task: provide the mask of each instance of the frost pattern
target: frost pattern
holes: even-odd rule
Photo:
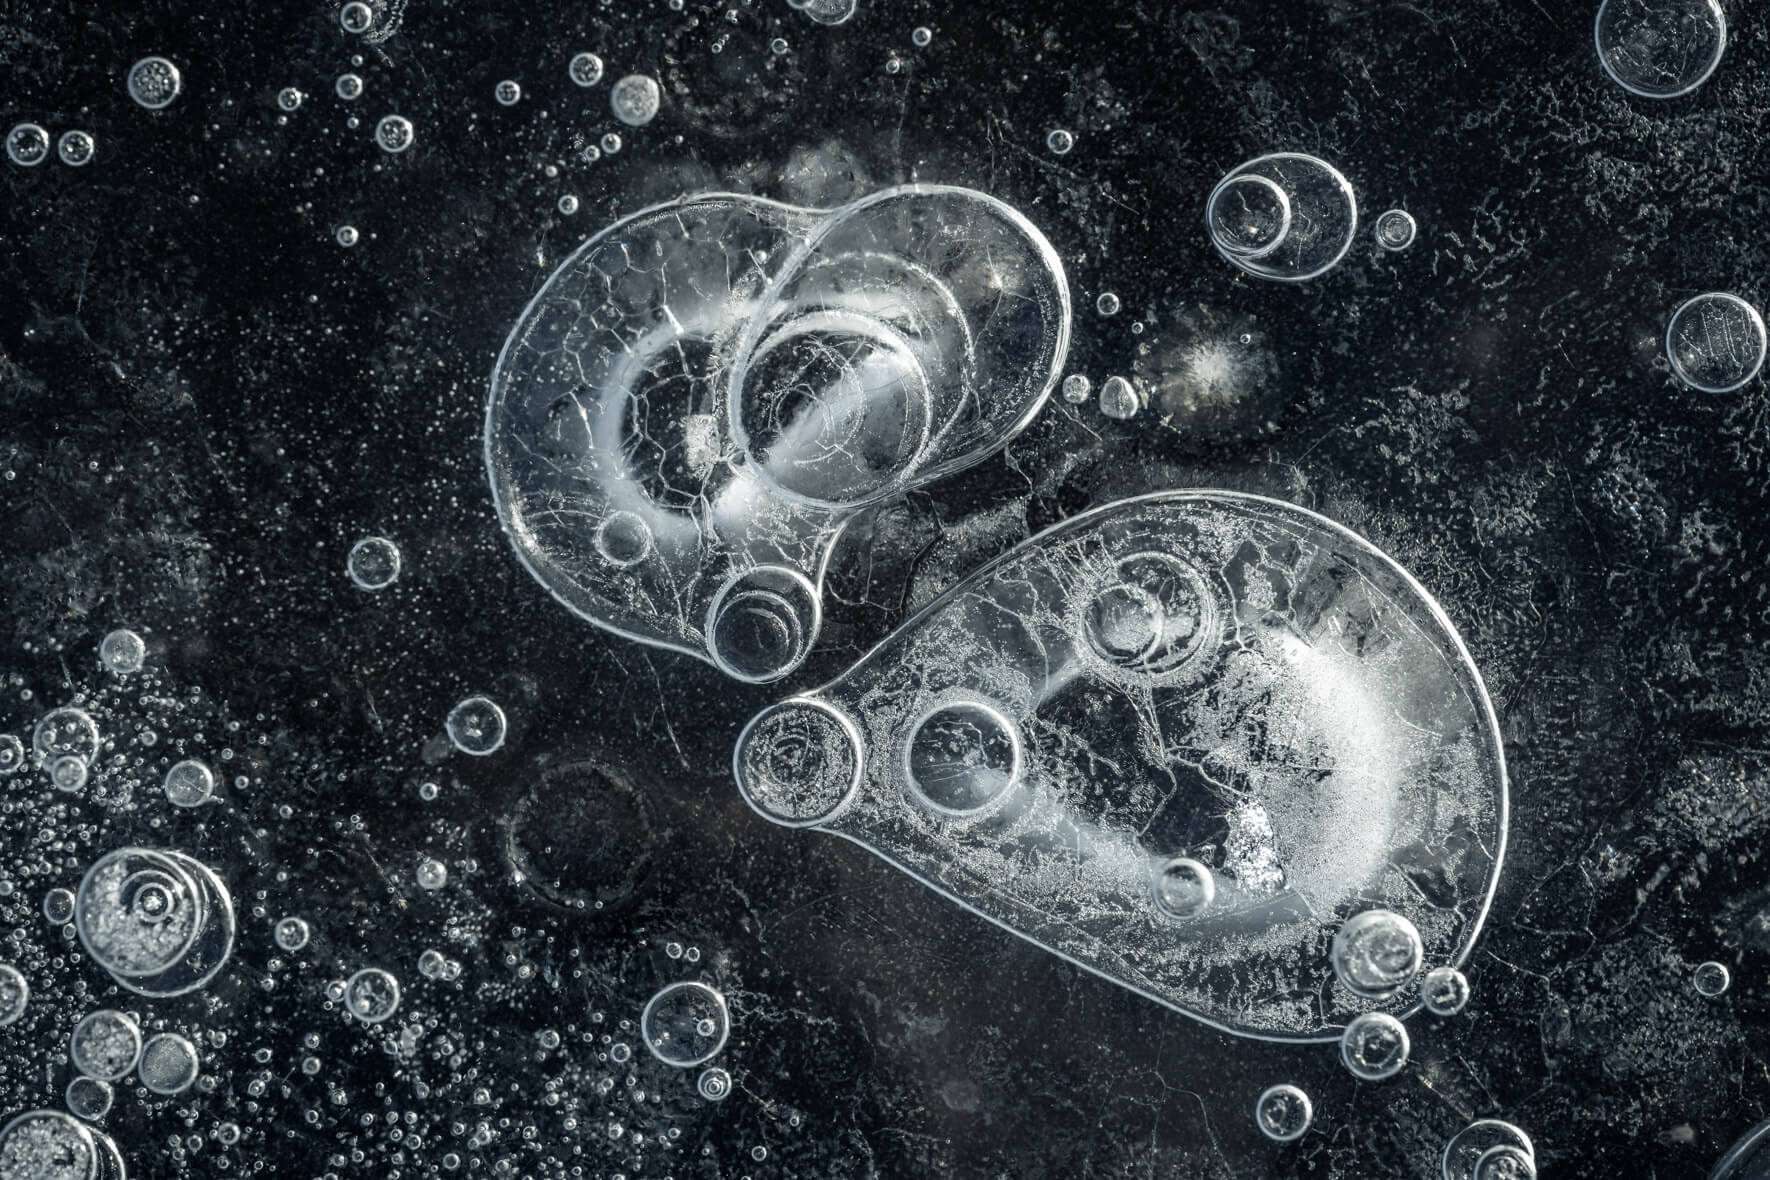
[[[582,617],[629,637],[699,655],[741,680],[770,681],[798,665],[817,635],[822,574],[830,546],[851,514],[988,456],[1026,426],[1049,395],[1068,348],[1069,296],[1060,261],[1042,235],[1014,209],[984,194],[948,186],[891,188],[827,213],[729,193],[696,197],[638,212],[593,237],[559,267],[513,329],[493,373],[486,428],[486,459],[500,517],[522,560],[545,587]]]
[[[1026,543],[948,593],[829,685],[758,715],[740,740],[734,766],[745,797],[768,819],[827,830],[861,844],[956,900],[1039,945],[1152,998],[1236,1033],[1279,1039],[1328,1040],[1358,1012],[1417,1006],[1412,990],[1360,999],[1333,978],[1331,940],[1350,915],[1378,907],[1405,916],[1419,931],[1427,964],[1461,963],[1482,925],[1504,854],[1508,796],[1495,717],[1477,672],[1443,612],[1407,574],[1366,541],[1309,511],[1258,497],[1213,491],[1166,493],[1123,502],[1071,519]],[[1212,869],[1215,895],[1195,916],[1155,903],[1176,858],[1190,858]],[[846,758],[830,753],[845,732],[853,744]]]

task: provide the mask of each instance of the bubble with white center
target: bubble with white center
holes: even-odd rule
[[[350,550],[347,561],[347,572],[352,582],[361,590],[376,591],[390,586],[399,577],[402,567],[401,553],[394,542],[385,537],[373,536],[356,542]],[[351,232],[353,242],[356,234],[354,228]]]
[[[449,713],[445,725],[447,735],[456,749],[469,755],[480,756],[490,755],[499,749],[505,741],[507,725],[504,712],[494,701],[482,695],[473,695],[458,702]]]
[[[142,1085],[155,1094],[167,1096],[181,1094],[197,1081],[200,1065],[198,1052],[194,1044],[184,1036],[173,1033],[160,1033],[148,1039],[142,1048],[137,1073]]]
[[[10,964],[0,964],[0,1027],[8,1026],[17,1022],[24,1014],[29,1004],[31,993],[28,981],[18,968]]]
[[[134,1069],[142,1053],[143,1044],[141,1032],[134,1019],[122,1012],[111,1009],[100,1009],[84,1016],[70,1034],[69,1053],[74,1067],[86,1076],[102,1081],[118,1081]]]
[[[1331,950],[1331,961],[1336,978],[1354,994],[1369,998],[1387,997],[1414,980],[1422,965],[1423,947],[1418,931],[1406,917],[1386,909],[1369,909],[1354,915],[1345,922],[1335,936]]]
[[[446,886],[449,876],[447,867],[443,862],[429,857],[420,857],[415,870],[415,878],[419,887],[427,891],[435,891]]]
[[[1395,1076],[1406,1065],[1410,1052],[1410,1040],[1405,1027],[1396,1017],[1383,1012],[1367,1012],[1357,1016],[1347,1023],[1340,1040],[1342,1062],[1347,1070],[1360,1080],[1377,1081]]]
[[[1420,998],[1425,1008],[1434,1015],[1447,1016],[1458,1014],[1466,1007],[1471,995],[1470,982],[1461,970],[1451,966],[1438,966],[1422,975],[1420,986]]]
[[[1256,1102],[1254,1114],[1256,1126],[1268,1138],[1278,1142],[1291,1142],[1301,1137],[1310,1127],[1313,1117],[1312,1102],[1307,1093],[1295,1085],[1286,1083],[1272,1086],[1261,1093]]]
[[[400,987],[397,979],[392,973],[380,968],[364,968],[353,974],[346,983],[343,997],[346,1009],[355,1018],[365,1023],[374,1024],[387,1020],[397,1010],[400,1000]]]
[[[88,131],[73,129],[65,132],[58,138],[57,145],[58,157],[63,164],[72,167],[82,167],[90,163],[95,156],[96,146],[94,138]]]
[[[39,125],[32,123],[18,123],[9,130],[6,141],[7,156],[13,164],[25,167],[34,167],[43,163],[50,155],[51,141],[48,131]]]
[[[1634,95],[1656,99],[1676,98],[1694,91],[1714,73],[1726,48],[1726,18],[1718,0],[1604,0],[1595,16],[1594,37],[1599,62],[1612,81]]]
[[[118,674],[129,674],[140,670],[145,660],[146,646],[141,636],[132,630],[122,628],[107,633],[99,644],[99,658],[101,665],[111,672]]]
[[[1410,213],[1400,209],[1390,209],[1377,216],[1374,225],[1374,235],[1379,246],[1388,251],[1402,251],[1412,245],[1417,235],[1417,223]]]
[[[661,90],[657,81],[646,75],[633,74],[622,77],[611,87],[609,100],[612,113],[621,123],[634,127],[646,125],[655,119],[661,108]]]
[[[1666,334],[1666,349],[1674,374],[1687,385],[1702,392],[1723,393],[1739,389],[1758,376],[1766,356],[1766,326],[1756,307],[1731,293],[1713,292],[1696,296],[1679,306],[1671,317]]]
[[[730,1028],[729,1014],[724,998],[716,990],[697,982],[677,982],[664,987],[649,1000],[640,1016],[642,1041],[657,1059],[671,1066],[686,1068],[702,1064],[718,1054],[728,1039]]]
[[[126,89],[131,98],[139,105],[150,110],[160,110],[170,105],[178,96],[182,87],[182,76],[176,65],[163,56],[147,56],[134,63],[127,76]]]
[[[375,134],[376,142],[382,149],[390,154],[402,153],[411,147],[415,138],[415,131],[411,122],[403,116],[390,114],[382,118],[377,124]]]

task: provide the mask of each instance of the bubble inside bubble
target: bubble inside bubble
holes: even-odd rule
[[[838,811],[857,785],[861,771],[859,738],[850,721],[830,708],[804,701],[788,701],[754,717],[740,737],[734,757],[735,775],[746,800],[766,817],[789,826],[805,826],[826,820]]]
[[[1052,154],[1060,156],[1068,154],[1073,148],[1075,142],[1073,134],[1065,129],[1058,128],[1048,132],[1045,142],[1047,148]]]
[[[72,167],[82,167],[90,163],[95,155],[96,145],[93,136],[84,130],[73,129],[62,133],[57,142],[58,157],[63,164]]]
[[[1092,384],[1089,378],[1082,374],[1071,374],[1065,377],[1061,385],[1061,393],[1065,401],[1073,405],[1078,405],[1086,402],[1092,393]]]
[[[302,105],[305,96],[298,88],[292,86],[283,88],[278,92],[277,99],[278,108],[287,113],[291,113],[297,110]]]
[[[702,1072],[697,1079],[696,1089],[701,1097],[709,1101],[721,1101],[730,1095],[732,1088],[732,1079],[727,1071],[718,1067],[710,1067]]]
[[[49,776],[52,784],[58,791],[73,792],[80,790],[88,782],[89,768],[86,760],[76,755],[69,754],[56,757],[49,763]]]
[[[1665,99],[1687,94],[1705,82],[1718,66],[1726,45],[1726,20],[1718,0],[1603,0],[1596,17],[1594,35],[1598,58],[1608,76],[1625,90],[1642,97]]]
[[[1367,1012],[1354,1017],[1346,1026],[1341,1038],[1341,1059],[1348,1071],[1361,1080],[1371,1081],[1384,1080],[1397,1074],[1406,1064],[1410,1051],[1410,1041],[1406,1029],[1398,1019],[1384,1012]]]
[[[1275,251],[1289,234],[1293,216],[1289,197],[1278,183],[1264,175],[1250,173],[1228,176],[1210,195],[1207,206],[1207,220],[1213,240],[1222,251],[1242,259],[1260,258]]]
[[[494,88],[494,98],[501,106],[513,106],[522,98],[522,92],[520,84],[513,80],[506,79],[498,82]]]
[[[364,92],[364,83],[361,77],[353,73],[341,74],[336,80],[334,86],[335,94],[341,99],[347,101],[353,101],[359,98]]]
[[[0,735],[0,776],[9,776],[15,774],[25,766],[26,758],[23,742],[15,735],[10,734]]]
[[[1474,1122],[1460,1131],[1447,1142],[1442,1158],[1442,1180],[1474,1180],[1477,1165],[1484,1156],[1497,1147],[1511,1147],[1534,1162],[1534,1147],[1528,1136],[1518,1127],[1499,1119],[1482,1119]]]
[[[587,88],[597,85],[604,75],[604,63],[598,55],[587,51],[575,54],[568,63],[568,74],[572,82],[578,86]]]
[[[415,879],[420,888],[430,891],[438,890],[446,886],[449,874],[446,865],[441,861],[427,857],[419,859],[415,872]]]
[[[1378,244],[1385,250],[1394,251],[1404,250],[1413,244],[1417,233],[1417,224],[1411,214],[1402,209],[1390,209],[1379,215],[1375,222],[1374,234]]]
[[[1537,1170],[1532,1156],[1517,1146],[1502,1144],[1490,1148],[1480,1156],[1474,1167],[1471,1180],[1536,1180]]]
[[[415,131],[411,122],[403,116],[390,114],[382,118],[377,124],[375,134],[376,142],[382,149],[391,154],[402,153],[411,147],[415,137]]]
[[[1356,995],[1374,998],[1386,997],[1412,981],[1419,972],[1423,956],[1423,945],[1418,931],[1406,917],[1386,909],[1369,909],[1350,917],[1336,934],[1331,950],[1333,970],[1339,981]]]
[[[697,982],[678,982],[667,986],[654,995],[644,1008],[641,1018],[641,1034],[645,1045],[661,1062],[681,1068],[699,1065],[715,1056],[724,1046],[729,1034],[729,1014],[723,997],[711,988]]]
[[[1350,248],[1358,225],[1357,202],[1350,183],[1338,170],[1320,158],[1302,153],[1285,152],[1256,157],[1231,170],[1213,190],[1206,203],[1206,220],[1211,240],[1224,258],[1252,276],[1278,281],[1295,282],[1320,276],[1337,265]]]
[[[1678,378],[1697,390],[1712,393],[1730,392],[1747,384],[1761,371],[1766,355],[1766,326],[1757,309],[1736,295],[1716,292],[1699,295],[1682,304],[1673,314],[1667,330],[1666,347],[1669,360]]]

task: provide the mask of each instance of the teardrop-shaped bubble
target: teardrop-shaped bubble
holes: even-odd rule
[[[1336,984],[1331,950],[1335,932],[1360,911],[1387,910],[1411,923],[1430,962],[1461,963],[1479,932],[1498,877],[1506,838],[1506,775],[1495,719],[1478,673],[1443,611],[1409,575],[1363,538],[1293,505],[1231,492],[1187,491],[1127,500],[1065,521],[985,567],[916,616],[834,682],[758,714],[738,741],[734,771],[747,801],[775,823],[820,827],[869,848],[942,893],[1050,951],[1169,1006],[1239,1034],[1286,1040],[1333,1040],[1349,1018],[1372,1008],[1401,1014],[1418,1005],[1414,988],[1365,999]],[[1165,880],[1180,858],[1209,870],[1183,898]]]
[[[591,238],[556,270],[513,329],[494,371],[486,425],[486,460],[499,515],[522,561],[543,585],[580,616],[631,638],[689,652],[746,681],[774,680],[799,664],[817,637],[822,570],[835,537],[853,512],[988,456],[1024,428],[1049,395],[1067,348],[1069,301],[1061,263],[1044,237],[1008,205],[966,189],[908,185],[824,213],[731,193],[702,196],[640,211]]]

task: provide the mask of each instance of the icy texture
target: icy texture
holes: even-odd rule
[[[722,193],[642,210],[591,239],[557,269],[511,333],[494,371],[486,427],[486,458],[500,517],[523,562],[573,611],[620,634],[707,658],[735,678],[761,682],[786,674],[807,654],[821,623],[820,588],[829,547],[852,513],[982,459],[1026,426],[1050,393],[1068,347],[1069,297],[1060,261],[1040,233],[1012,208],[979,192],[951,187],[911,186],[886,190],[827,213]]]
[[[1351,1016],[1375,1006],[1402,1012],[1417,1001],[1412,989],[1364,1001],[1333,980],[1331,941],[1348,916],[1375,908],[1395,911],[1417,928],[1427,961],[1460,964],[1483,922],[1506,844],[1506,776],[1494,718],[1478,674],[1442,611],[1408,575],[1366,541],[1314,514],[1281,502],[1227,492],[1179,492],[1128,500],[1069,520],[1026,543],[949,592],[829,686],[769,709],[750,722],[734,754],[738,784],[754,808],[777,823],[820,827],[866,846],[947,895],[1047,949],[1161,1002],[1237,1033],[1281,1039],[1330,1040]],[[1163,874],[1183,855],[1212,869],[1215,895],[1190,918],[1157,903]]]

